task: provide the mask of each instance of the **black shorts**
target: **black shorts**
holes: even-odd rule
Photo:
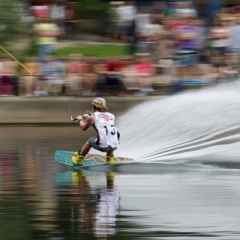
[[[117,149],[115,148],[110,147],[112,146],[105,147],[101,147],[98,143],[98,141],[96,137],[93,137],[88,140],[88,144],[95,149],[100,151],[103,152],[111,152]]]

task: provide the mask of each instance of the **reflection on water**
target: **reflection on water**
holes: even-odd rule
[[[58,196],[62,202],[62,208],[60,209],[65,209],[65,213],[70,213],[69,217],[69,221],[73,223],[79,223],[75,224],[76,230],[82,233],[88,234],[89,233],[93,233],[97,236],[101,237],[105,236],[114,235],[116,226],[116,219],[119,209],[120,200],[120,196],[114,184],[114,173],[106,173],[104,185],[95,189],[90,186],[87,178],[84,173],[80,172],[69,172],[61,175],[57,177],[61,178],[61,184],[68,183],[70,184],[70,191],[60,191]],[[71,204],[65,204],[71,201]],[[64,215],[65,220],[67,215]],[[70,207],[69,211],[66,210]],[[62,188],[59,186],[59,190]]]
[[[69,149],[73,149],[78,147],[79,135],[76,128],[57,129],[62,132],[62,137],[55,137],[56,129],[50,129],[50,132],[44,128],[25,128],[23,129],[16,128],[12,129],[2,129],[2,135],[0,146],[0,177],[1,181],[0,190],[0,217],[1,227],[0,233],[5,234],[8,239],[18,239],[19,235],[25,239],[61,238],[59,239],[86,237],[104,238],[108,236],[112,236],[116,234],[116,221],[120,205],[120,196],[114,183],[115,174],[111,172],[94,174],[90,172],[74,172],[68,171],[54,162],[52,157],[55,150],[60,148]],[[20,141],[19,137],[20,135],[24,136]],[[90,178],[93,187],[89,182]],[[14,132],[18,133],[15,137]]]
[[[114,185],[114,173],[106,173],[106,176],[102,175],[97,178],[105,176],[105,183],[101,187],[95,188],[91,187],[87,178],[86,173],[80,172],[65,172],[67,173],[62,173],[57,176],[59,206],[61,206],[61,212],[58,217],[68,222],[69,231],[74,229],[74,231],[83,234],[88,234],[90,233],[100,237],[107,236],[115,234],[116,220],[119,208],[119,200],[120,202],[119,194]],[[65,231],[67,226],[62,226]],[[66,186],[68,187],[66,191]]]
[[[4,239],[124,239],[233,239],[239,239],[240,233],[239,229],[240,209],[239,205],[240,191],[239,180],[240,182],[239,168],[228,168],[205,164],[181,165],[155,165],[141,170],[139,166],[115,172],[94,172],[90,171],[72,172],[53,161],[53,154],[56,149],[76,149],[80,143],[78,128],[16,128],[0,129],[0,236],[5,236]],[[80,140],[85,141],[87,137],[83,135]]]

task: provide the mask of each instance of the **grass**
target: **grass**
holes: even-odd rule
[[[56,53],[54,55],[58,58],[63,58],[67,57],[71,55],[80,54],[84,56],[93,56],[99,58],[106,58],[118,56],[124,56],[128,55],[127,47],[126,45],[114,44],[97,44],[99,43],[93,44],[82,44],[81,42],[81,44],[65,47],[57,49]]]

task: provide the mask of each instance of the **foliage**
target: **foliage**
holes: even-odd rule
[[[88,18],[86,19],[93,18],[106,17],[109,13],[110,9],[110,5],[109,4],[104,2],[100,2],[99,0],[76,0],[76,9],[77,13],[80,18]]]
[[[23,8],[22,1],[20,0],[12,0],[8,1],[4,0],[0,0],[0,33],[1,31],[0,38],[1,44],[4,44],[17,39],[23,34],[25,28],[22,20],[23,12]]]
[[[95,29],[96,33],[100,33],[104,34],[108,32],[108,31],[111,27],[112,23],[112,17],[113,13],[110,4],[106,2],[102,2],[98,0],[76,0],[76,9],[77,17],[80,21],[81,23],[81,20],[93,20],[95,26],[91,29]]]
[[[224,5],[239,5],[239,0],[225,0],[223,1]]]

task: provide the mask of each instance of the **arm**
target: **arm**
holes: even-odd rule
[[[94,123],[94,119],[93,116],[90,116],[88,115],[84,117],[83,115],[82,121],[81,119],[79,123],[81,130],[85,131]]]
[[[93,116],[88,114],[83,114],[85,115],[80,115],[74,118],[71,115],[71,121],[78,121],[79,123],[79,127],[80,125],[81,130],[85,131],[91,126],[92,126],[93,123],[94,125],[94,118]]]

